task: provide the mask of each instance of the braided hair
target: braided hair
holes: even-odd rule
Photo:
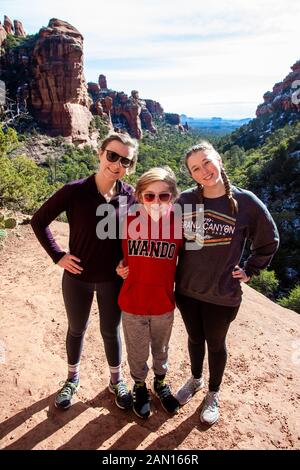
[[[229,201],[231,213],[236,215],[238,211],[238,204],[235,198],[233,197],[232,188],[229,178],[222,164],[221,167],[221,174],[225,189],[225,193]],[[194,153],[201,151],[205,151],[216,156],[220,158],[219,154],[214,148],[208,141],[201,141],[200,143],[195,145],[188,150],[185,156],[185,165],[190,174],[190,171],[188,165],[188,160],[190,156]],[[203,205],[204,199],[204,186],[197,182],[197,194],[199,203]]]

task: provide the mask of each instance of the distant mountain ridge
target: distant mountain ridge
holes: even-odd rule
[[[247,124],[251,121],[251,118],[237,119],[225,119],[221,117],[204,118],[194,117],[189,117],[183,113],[180,117],[182,124],[187,124],[189,128],[194,129],[201,130],[205,133],[219,135],[224,135],[234,131],[242,126],[242,125]]]

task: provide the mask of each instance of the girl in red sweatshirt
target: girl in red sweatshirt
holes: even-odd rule
[[[136,196],[138,203],[128,215],[124,232],[123,247],[124,259],[117,269],[118,274],[125,279],[119,297],[119,305],[122,311],[122,321],[131,375],[135,382],[133,390],[133,409],[136,415],[142,418],[148,418],[150,414],[150,395],[145,383],[148,371],[147,361],[150,345],[152,353],[154,374],[153,391],[166,411],[172,414],[179,410],[179,403],[172,394],[169,386],[165,381],[168,364],[168,345],[173,324],[175,303],[174,294],[174,281],[177,259],[177,255],[182,243],[182,231],[181,218],[176,216],[172,203],[177,195],[176,181],[174,173],[168,168],[153,168],[142,175],[137,182],[136,191]]]

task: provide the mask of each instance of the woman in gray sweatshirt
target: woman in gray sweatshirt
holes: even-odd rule
[[[226,337],[230,324],[236,317],[241,301],[242,294],[240,283],[249,281],[250,277],[268,266],[279,245],[279,235],[275,224],[265,205],[251,192],[235,187],[231,185],[224,169],[221,158],[209,142],[202,142],[188,150],[185,159],[185,165],[197,186],[182,193],[178,201],[183,210],[183,221],[185,248],[179,257],[176,280],[176,301],[183,318],[188,335],[188,347],[190,356],[192,377],[177,391],[176,397],[181,405],[187,403],[197,391],[204,386],[202,373],[206,341],[208,350],[209,376],[209,390],[205,398],[200,417],[201,422],[212,425],[219,419],[219,391],[227,359]],[[251,241],[251,254],[241,268],[240,263],[247,238]]]

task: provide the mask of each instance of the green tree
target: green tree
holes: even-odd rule
[[[258,276],[253,276],[248,285],[269,298],[274,299],[276,291],[277,291],[279,285],[279,281],[277,279],[274,271],[272,271],[262,270]]]
[[[98,164],[98,158],[97,153],[91,146],[86,146],[82,149],[75,148],[67,145],[65,152],[62,156],[58,155],[50,155],[46,160],[48,167],[48,180],[50,184],[57,183],[67,183],[67,182],[85,177],[96,171]]]
[[[12,159],[5,157],[0,158],[0,206],[4,206],[16,210],[20,210],[26,212],[31,212],[38,208],[41,204],[59,186],[52,186],[48,184],[47,179],[48,174],[47,170],[40,168],[36,163],[24,156],[20,156]]]
[[[17,132],[13,129],[8,127],[5,131],[0,123],[0,158],[7,155],[8,154],[18,146],[18,137]]]
[[[287,297],[283,297],[278,300],[278,303],[282,306],[289,309],[296,311],[298,313],[300,313],[300,285],[297,285],[292,289]]]

